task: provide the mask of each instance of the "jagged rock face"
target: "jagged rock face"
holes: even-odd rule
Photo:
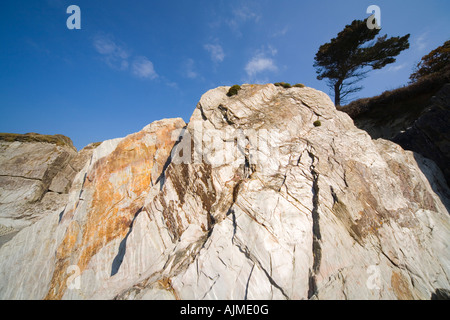
[[[76,165],[82,157],[82,152],[79,156],[76,151],[69,146],[60,146],[55,144],[38,142],[0,141],[0,229],[16,232],[24,227],[28,226],[48,213],[58,209],[63,210],[67,200],[67,194],[71,186],[72,180],[79,169]]]
[[[75,178],[64,213],[53,212],[22,231],[0,249],[0,298],[71,299],[427,299],[450,288],[448,279],[450,271],[448,243],[450,238],[449,192],[441,173],[434,163],[385,140],[373,140],[363,131],[356,129],[348,115],[337,111],[327,95],[310,88],[284,89],[270,85],[244,85],[237,95],[230,98],[226,94],[229,88],[222,87],[209,91],[202,97],[187,127],[180,118],[155,122],[140,132],[122,139],[107,141],[94,150],[90,160]],[[319,119],[322,126],[313,125]]]

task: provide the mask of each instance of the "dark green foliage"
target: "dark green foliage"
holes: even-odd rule
[[[320,120],[318,120],[313,123],[315,127],[320,127],[322,125]]]
[[[435,49],[421,59],[414,72],[410,77],[411,82],[415,82],[429,75],[448,72],[450,68],[450,40],[447,40],[443,45]]]
[[[241,88],[239,85],[233,85],[229,90],[227,94],[228,97],[231,97],[238,94],[238,93]]]
[[[303,88],[306,86],[304,84],[298,83],[299,84],[295,84],[293,87]]]
[[[288,83],[283,82],[279,82],[274,84],[276,86],[280,86],[286,89],[291,88],[293,87]]]
[[[396,61],[395,57],[404,50],[409,48],[409,34],[402,37],[395,37],[387,38],[387,35],[381,36],[375,39],[379,33],[381,29],[369,29],[367,26],[367,19],[365,20],[354,20],[351,24],[346,26],[339,34],[328,43],[322,45],[316,55],[314,66],[318,75],[317,80],[328,79],[328,86],[334,90],[335,100],[336,106],[340,106],[341,100],[345,98],[350,94],[354,93],[362,89],[362,86],[352,86],[364,78],[369,71],[375,69],[380,69]]]

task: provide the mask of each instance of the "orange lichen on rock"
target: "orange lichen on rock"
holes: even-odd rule
[[[161,127],[155,132],[149,132],[145,130],[129,136],[122,140],[111,154],[97,161],[88,173],[84,188],[93,192],[92,200],[88,209],[86,222],[82,228],[82,235],[80,241],[77,241],[71,227],[67,231],[65,237],[58,249],[57,264],[46,299],[61,299],[66,289],[65,283],[68,277],[66,270],[69,264],[76,264],[82,273],[86,268],[92,257],[97,253],[107,244],[116,239],[123,239],[126,235],[135,216],[143,206],[148,191],[155,182],[152,177],[158,177],[162,172],[165,163],[176,141],[172,139],[173,131],[182,127],[185,123],[177,122]]]
[[[157,282],[161,288],[162,287],[165,290],[169,291],[173,295],[176,300],[180,300],[180,299],[177,293],[174,288],[173,288],[171,279],[169,278],[163,278]]]
[[[393,289],[395,294],[399,300],[414,300],[414,298],[409,287],[408,281],[405,278],[402,274],[396,272],[392,272],[391,281],[391,285]]]

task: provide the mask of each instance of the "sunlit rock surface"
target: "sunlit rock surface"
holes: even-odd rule
[[[236,96],[227,97],[228,87],[217,88],[203,95],[188,124],[179,119],[157,121],[137,133],[121,139],[106,141],[91,151],[87,161],[74,178],[61,210],[55,208],[5,242],[0,249],[0,299],[426,299],[449,289],[450,262],[448,245],[450,238],[449,191],[441,172],[433,162],[385,140],[372,140],[369,135],[355,127],[349,116],[336,110],[328,95],[310,88],[282,88],[269,85],[244,85]],[[9,150],[2,150],[2,157],[10,156]],[[31,189],[21,186],[25,195]]]

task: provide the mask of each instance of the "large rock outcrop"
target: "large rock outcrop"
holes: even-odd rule
[[[90,158],[74,179],[63,212],[53,211],[22,230],[0,249],[0,299],[429,299],[449,289],[450,261],[448,245],[450,238],[449,191],[441,172],[435,163],[386,140],[374,140],[365,132],[356,128],[347,114],[337,111],[328,96],[311,88],[282,88],[269,85],[244,85],[236,96],[227,97],[228,86],[217,88],[203,95],[188,124],[179,119],[157,121],[129,137],[104,142],[92,151]]]
[[[68,200],[68,195],[73,179],[90,156],[92,145],[77,153],[69,138],[60,135],[48,136],[30,133],[25,135],[15,134],[0,134],[0,247],[21,229],[30,225],[50,213],[56,211],[62,212]]]

